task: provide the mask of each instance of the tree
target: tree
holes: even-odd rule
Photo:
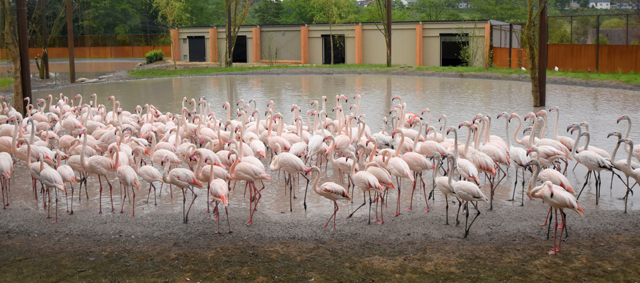
[[[254,10],[256,17],[257,23],[265,25],[275,24],[279,24],[283,8],[282,2],[279,0],[261,0],[256,6]]]
[[[42,54],[41,58],[43,63],[41,67],[37,66],[40,72],[40,79],[49,78],[48,69],[48,47],[52,45],[66,25],[66,6],[64,2],[57,2],[47,1],[47,5],[45,8],[44,5],[45,1],[39,0],[35,3],[35,7],[31,14],[31,19],[29,23],[28,22],[29,28],[28,34],[35,34],[38,42],[42,47]],[[44,40],[42,28],[42,21],[43,19],[46,23],[47,38]],[[72,10],[76,10],[79,2],[77,2],[73,5]],[[47,19],[53,17],[56,18],[52,21]]]
[[[288,0],[282,2],[283,11],[282,12],[280,22],[282,24],[309,24],[314,22],[314,17],[313,10],[308,0]]]
[[[14,69],[13,68],[14,88],[14,108],[18,111],[23,112],[23,99],[21,71],[19,48],[17,36],[17,29],[15,25],[17,21],[10,11],[15,9],[11,4],[10,0],[0,0],[0,10],[3,20],[4,29],[0,31],[5,42],[7,48],[9,52]]]
[[[159,12],[159,16],[158,20],[168,28],[170,29],[175,27],[183,22],[188,15],[183,11],[184,7],[184,2],[181,0],[155,0],[153,4],[158,11]],[[173,39],[171,45],[172,54],[175,54],[174,48],[175,50]],[[174,64],[174,70],[178,69],[176,63],[177,59],[178,58],[173,58]]]
[[[252,0],[225,0],[226,16],[227,21],[226,22],[226,44],[225,63],[225,67],[232,67],[232,63],[233,51],[237,37],[238,32],[241,26],[245,21],[249,13],[252,2]]]
[[[523,32],[523,44],[528,53],[529,69],[530,77],[532,85],[532,93],[534,106],[536,107],[540,106],[540,93],[538,81],[538,69],[537,65],[538,51],[537,36],[534,32],[535,22],[546,5],[546,0],[542,0],[540,5],[537,0],[527,0],[527,20]],[[535,6],[539,4],[538,8]]]
[[[527,18],[527,0],[472,0],[469,4],[476,8],[473,11],[475,19],[481,19],[485,20],[489,19],[507,22],[524,22]]]
[[[375,22],[377,29],[381,32],[385,39],[386,49],[387,67],[391,67],[391,40],[388,22],[387,19],[387,10],[386,1],[390,0],[376,0],[372,3],[373,7],[373,10],[375,14],[376,21]],[[380,25],[383,27],[381,29]]]
[[[589,4],[589,0],[579,0],[578,2],[581,8],[588,8]]]
[[[184,3],[185,7],[184,6],[185,14],[192,15],[185,20],[185,25],[196,26],[220,26],[225,24],[225,4],[224,0],[189,0]]]
[[[549,30],[548,39],[549,43],[558,44],[570,44],[570,34],[568,30],[569,26],[565,21],[556,17],[549,17],[549,27],[548,32]]]
[[[334,57],[333,42],[334,38],[333,33],[333,25],[340,24],[351,20],[355,14],[355,2],[348,0],[312,0],[311,5],[315,11],[314,22],[324,22],[329,23],[331,52],[331,65],[334,65]]]
[[[424,19],[429,21],[436,20],[443,20],[447,10],[452,8],[457,3],[453,0],[418,0],[414,6],[412,7],[416,12],[424,14]]]

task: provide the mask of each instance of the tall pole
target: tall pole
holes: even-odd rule
[[[548,42],[548,28],[547,9],[546,0],[539,0],[539,3],[542,10],[539,16],[538,37],[538,80],[540,96],[540,106],[545,106],[546,98],[546,75],[548,60],[547,44]]]
[[[75,77],[74,51],[73,29],[72,14],[72,7],[71,0],[66,0],[66,5],[67,27],[68,39],[69,61],[69,67],[70,79],[70,83],[75,83],[76,80]]]
[[[387,62],[387,67],[391,67],[391,53],[392,55],[391,49],[391,45],[392,31],[391,26],[392,26],[391,22],[392,18],[391,15],[392,9],[391,0],[387,0],[386,2],[387,22],[388,38],[389,42],[389,58]]]
[[[17,0],[17,12],[18,28],[19,50],[20,55],[21,77],[21,82],[22,92],[23,98],[28,98],[32,101],[31,83],[30,76],[30,66],[28,50],[27,20],[26,11],[26,0]],[[23,104],[24,108],[23,113],[26,113],[26,104]]]
[[[45,74],[44,78],[48,79],[50,77],[49,74],[48,46],[47,41],[48,37],[47,35],[46,14],[46,0],[41,0],[42,2],[42,11],[41,16],[42,26],[43,48],[42,61]]]

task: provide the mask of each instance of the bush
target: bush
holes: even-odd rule
[[[163,59],[163,54],[161,50],[152,50],[145,55],[146,59],[146,63],[149,64],[158,61],[162,61]]]

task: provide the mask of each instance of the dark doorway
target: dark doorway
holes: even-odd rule
[[[247,37],[245,36],[237,36],[235,43],[233,52],[232,61],[234,63],[247,63]]]
[[[205,62],[206,60],[205,41],[205,37],[203,36],[190,36],[186,38],[188,38],[189,50],[189,62]]]
[[[468,63],[463,61],[460,57],[461,53],[465,47],[468,50],[469,42],[468,34],[440,34],[441,44],[441,66],[459,66],[468,65]]]
[[[333,59],[334,64],[345,64],[345,35],[337,35],[333,34],[333,51],[334,61]],[[323,64],[331,64],[331,44],[330,35],[322,35],[323,49],[323,61],[322,59]]]

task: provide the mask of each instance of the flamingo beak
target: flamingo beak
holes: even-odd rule
[[[529,156],[532,150],[531,148],[529,149],[528,149],[526,153],[527,155],[528,156]]]

